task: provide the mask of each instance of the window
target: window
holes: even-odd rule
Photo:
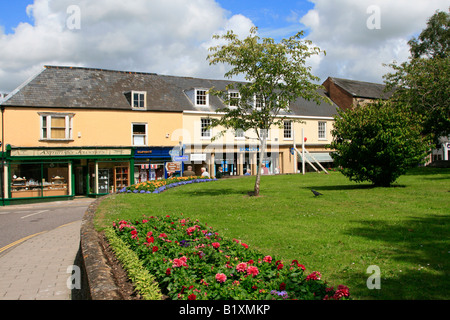
[[[318,122],[318,138],[324,140],[322,139],[326,139],[326,122]]]
[[[133,146],[146,146],[147,144],[147,124],[143,123],[133,123],[132,126],[132,142]]]
[[[72,114],[54,114],[40,113],[41,121],[41,140],[72,140],[72,129],[73,123],[72,119],[74,115]]]
[[[264,107],[264,97],[260,95],[256,95],[255,98],[255,108],[258,109],[262,109],[260,108]]]
[[[132,108],[139,109],[145,109],[146,107],[146,92],[144,92],[132,91],[132,95],[131,93],[132,99]]]
[[[232,107],[238,107],[239,105],[240,97],[240,93],[237,91],[230,91],[229,94],[229,106]]]
[[[196,89],[195,92],[195,105],[198,106],[208,106],[209,104],[209,97],[206,89]]]
[[[211,128],[208,127],[211,125],[211,119],[208,119],[204,118],[206,119],[201,119],[201,138],[211,138]]]
[[[238,129],[236,130],[235,131],[235,139],[240,140],[245,139],[245,133],[243,129]]]
[[[267,140],[270,140],[270,129],[260,129],[259,134],[261,139],[264,138]]]
[[[292,139],[292,121],[284,121],[284,139]]]

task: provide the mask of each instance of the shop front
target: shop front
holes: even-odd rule
[[[171,167],[167,165],[173,163],[173,157],[180,156],[182,152],[180,150],[178,146],[176,147],[139,147],[134,150],[134,183],[138,183],[147,181],[164,179],[174,175],[180,175],[180,170],[167,170]]]
[[[6,162],[3,183],[3,189],[5,193],[4,201],[8,204],[17,200],[39,200],[51,198],[72,198],[76,196],[97,196],[114,192],[131,183],[130,179],[133,175],[133,161],[131,149],[123,148],[16,148],[8,146],[6,154]]]

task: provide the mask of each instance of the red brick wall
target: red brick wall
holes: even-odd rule
[[[334,83],[329,77],[323,84],[331,100],[342,109],[347,109],[353,107],[353,96],[335,84]]]

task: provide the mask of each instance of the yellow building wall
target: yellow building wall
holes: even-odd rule
[[[30,108],[13,108],[9,107],[5,109],[4,118],[5,127],[4,134],[4,143],[19,147],[71,147],[94,146],[132,146],[132,123],[147,123],[147,146],[176,146],[180,140],[173,138],[172,133],[182,127],[182,113],[152,112],[105,110],[42,109]],[[73,113],[72,141],[48,141],[40,140],[41,134],[41,127],[40,112],[57,113]]]

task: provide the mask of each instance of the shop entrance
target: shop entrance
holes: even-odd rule
[[[74,164],[74,170],[75,190],[75,196],[79,196],[83,195],[85,196],[88,194],[87,191],[86,174],[87,176],[87,167],[79,165]]]

